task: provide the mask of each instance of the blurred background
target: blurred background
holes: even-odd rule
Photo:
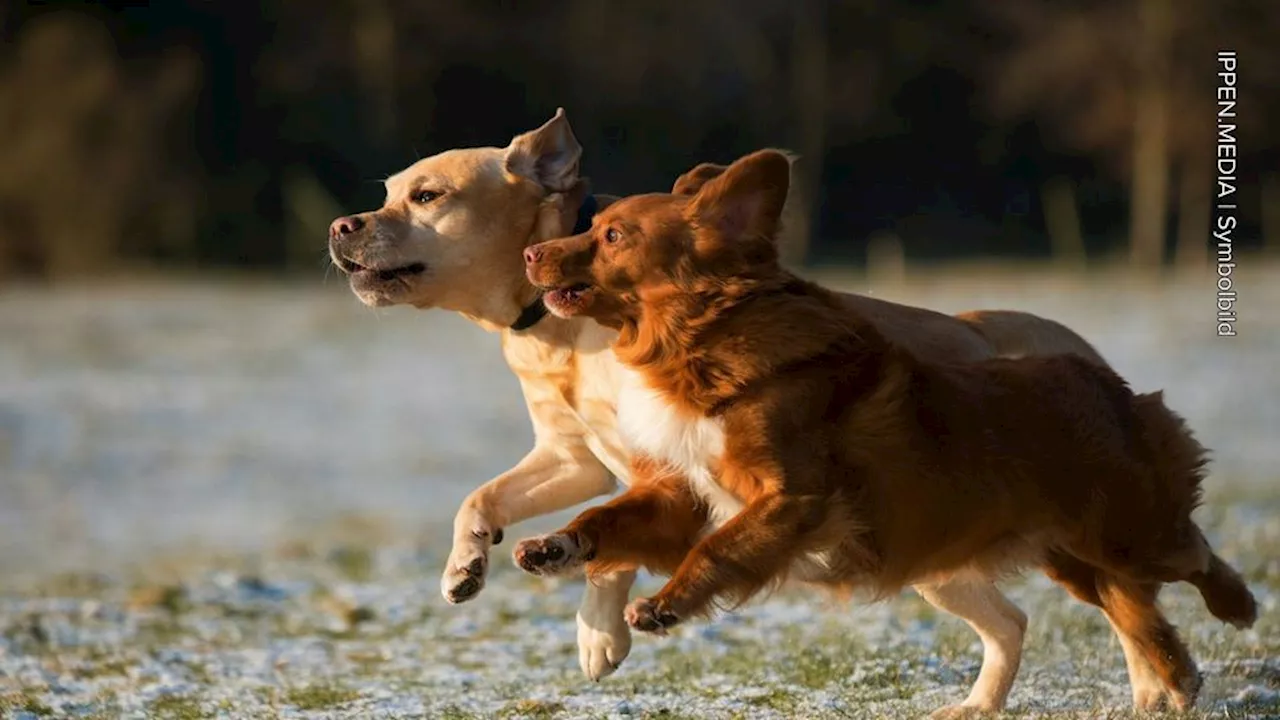
[[[331,0],[243,3],[168,0],[154,3],[7,2],[0,9],[0,266],[6,274],[32,276],[103,272],[135,265],[315,271],[328,217],[381,203],[380,179],[419,157],[457,146],[500,145],[565,107],[584,150],[584,169],[601,189],[621,194],[659,189],[700,160],[727,161],[761,146],[787,146],[803,155],[804,219],[814,227],[812,246],[794,250],[796,260],[862,262],[869,239],[886,232],[900,238],[908,259],[1128,254],[1142,264],[1206,258],[1213,165],[1217,50],[1240,53],[1241,240],[1280,246],[1280,134],[1277,130],[1280,8],[1267,0],[964,0],[958,1],[832,0],[571,0],[555,3],[419,0]]]
[[[959,0],[947,3],[899,0],[566,0],[556,3],[407,0],[103,3],[9,1],[0,6],[0,383],[0,571],[96,562],[191,541],[255,548],[352,514],[403,522],[439,548],[457,500],[524,454],[530,437],[522,403],[491,337],[444,313],[365,310],[327,267],[326,228],[334,216],[380,205],[382,178],[424,156],[456,146],[501,145],[564,108],[584,149],[583,168],[598,190],[621,194],[662,189],[699,161],[725,162],[764,145],[798,151],[797,242],[785,251],[834,284],[949,311],[1000,305],[1041,312],[1078,328],[1142,390],[1163,386],[1217,450],[1221,472],[1272,485],[1278,406],[1257,401],[1275,395],[1277,273],[1266,253],[1280,249],[1280,4],[1264,0]],[[1236,238],[1242,338],[1215,339],[1210,205],[1214,194],[1216,51],[1239,53],[1239,222]]]

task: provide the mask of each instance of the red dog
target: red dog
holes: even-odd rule
[[[585,512],[558,533],[521,542],[516,561],[530,573],[556,572],[589,562],[589,572],[643,566],[673,576],[655,597],[633,601],[627,619],[636,629],[660,633],[681,621],[742,602],[788,577],[846,591],[864,589],[881,598],[907,585],[969,577],[986,581],[1027,566],[1042,565],[1075,596],[1101,607],[1147,662],[1166,690],[1149,704],[1166,699],[1179,709],[1191,706],[1201,683],[1194,661],[1155,603],[1160,584],[1184,580],[1197,586],[1213,615],[1243,628],[1256,620],[1256,602],[1235,571],[1213,553],[1190,515],[1199,502],[1205,452],[1158,394],[1136,395],[1109,369],[1071,355],[951,365],[924,362],[891,344],[835,294],[782,270],[773,240],[788,187],[789,159],[777,151],[762,151],[739,160],[692,195],[643,195],[622,200],[600,213],[585,234],[538,244],[526,250],[527,274],[560,316],[584,315],[621,330],[614,351],[634,375],[619,399],[619,429],[636,451],[632,488],[611,502]],[[976,692],[965,705],[939,711],[949,716],[999,708],[1004,694]]]

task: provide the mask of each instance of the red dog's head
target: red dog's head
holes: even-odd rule
[[[760,274],[771,275],[778,271],[775,237],[789,185],[790,159],[777,150],[761,150],[737,160],[690,195],[654,194],[632,196],[616,202],[598,214],[587,233],[533,245],[525,250],[526,273],[531,283],[545,290],[544,300],[551,312],[561,317],[586,316],[613,328],[638,315],[640,303],[654,305],[675,294],[694,292],[707,283],[723,283]]]

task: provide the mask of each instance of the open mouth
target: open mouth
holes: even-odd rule
[[[544,295],[543,299],[548,308],[557,314],[564,316],[575,314],[585,309],[590,302],[593,286],[586,283],[577,283],[549,290]]]
[[[381,281],[389,281],[414,275],[420,274],[426,270],[425,263],[417,262],[398,267],[378,269],[364,266],[342,257],[337,264],[342,271],[353,276],[359,276],[365,279],[375,279]]]
[[[592,287],[586,283],[577,283],[572,285],[551,290],[547,294],[548,299],[554,302],[561,303],[572,303],[581,299]]]

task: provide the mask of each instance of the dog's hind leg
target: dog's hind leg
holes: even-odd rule
[[[1076,556],[1112,575],[1127,578],[1136,583],[1151,583],[1160,584],[1183,581],[1191,583],[1199,590],[1210,612],[1217,618],[1238,628],[1249,628],[1257,618],[1256,601],[1238,573],[1214,553],[1198,527],[1190,523],[1178,532],[1165,535],[1179,538],[1172,547],[1144,551],[1137,562],[1130,554],[1114,550],[1124,545],[1105,543],[1102,552],[1088,546],[1078,545],[1070,549]]]
[[[963,619],[979,636],[983,644],[983,661],[976,681],[968,697],[962,704],[944,707],[932,714],[933,718],[957,718],[1002,710],[1019,668],[1027,619],[1025,614],[1007,598],[992,582],[946,582],[914,587],[919,595],[933,606]]]
[[[1182,581],[1189,582],[1197,588],[1206,604],[1207,609],[1218,619],[1241,629],[1251,627],[1257,618],[1256,600],[1237,571],[1215,553],[1198,526],[1189,522],[1176,536],[1180,538],[1178,546],[1155,562],[1147,564],[1158,567],[1119,568],[1117,574],[1139,580],[1169,582]]]
[[[1159,708],[1166,694],[1166,688],[1131,637],[1122,630],[1108,614],[1104,612],[1117,636],[1124,655],[1130,681],[1134,706],[1139,709]],[[1057,553],[1050,553],[1042,568],[1046,575],[1079,600],[1103,609],[1103,602],[1097,588],[1098,569],[1068,555]]]
[[[1185,578],[1198,589],[1208,609],[1216,618],[1242,629],[1252,626],[1257,618],[1257,606],[1255,598],[1244,583],[1239,573],[1213,552],[1204,536],[1197,527],[1198,540],[1206,558],[1202,567],[1196,568]]]
[[[1201,684],[1201,677],[1195,664],[1173,625],[1169,623],[1155,603],[1161,584],[1148,582],[1139,582],[1100,571],[1096,578],[1096,589],[1104,611],[1124,643],[1132,643],[1135,651],[1143,657],[1166,690],[1159,698],[1147,698],[1148,702],[1158,703],[1161,698],[1167,699],[1175,710],[1185,710],[1193,706]],[[1135,704],[1140,700],[1135,689]],[[1141,709],[1157,709],[1150,706]]]

